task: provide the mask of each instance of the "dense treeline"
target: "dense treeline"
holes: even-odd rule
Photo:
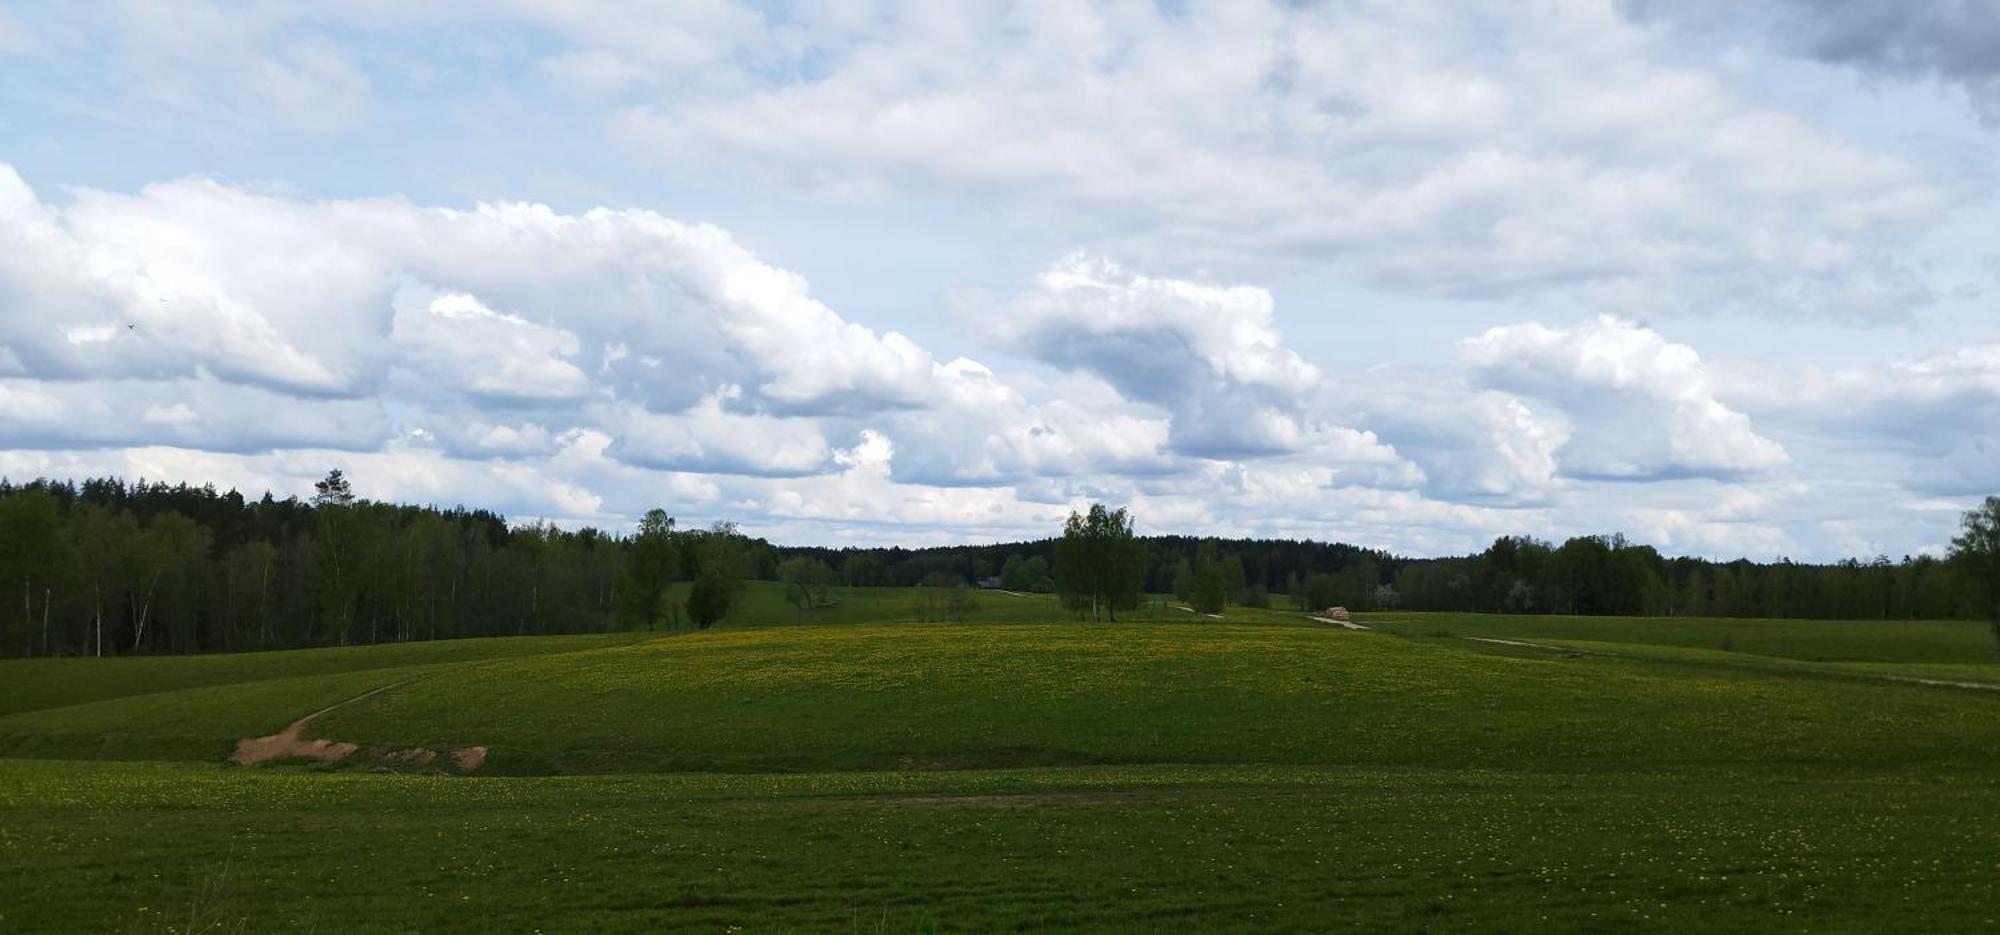
[[[398,505],[359,500],[336,471],[310,500],[243,497],[232,490],[107,479],[0,485],[0,655],[231,651],[478,636],[709,625],[726,618],[742,579],[783,579],[803,621],[827,600],[830,585],[946,588],[963,582],[1026,591],[1059,591],[1061,540],[920,549],[774,548],[727,525],[680,531],[663,511],[653,511],[631,536],[508,522],[490,511]],[[1339,543],[1156,536],[1132,538],[1118,575],[1136,574],[1144,593],[1171,593],[1204,612],[1232,604],[1490,612],[1894,619],[1973,618],[1979,593],[1945,563],[1928,557],[1817,565],[1669,558],[1616,536],[1573,538],[1559,545],[1523,537],[1503,537],[1479,555],[1414,560]],[[1122,585],[1116,594],[1093,585],[1101,605],[1130,606]],[[952,620],[959,597],[945,594],[938,617]]]
[[[1949,565],[1929,556],[1816,565],[1782,561],[1760,564],[1743,560],[1721,563],[1699,559],[1662,557],[1655,549],[1612,536],[1572,538],[1559,546],[1525,537],[1502,538],[1478,556],[1405,563],[1393,580],[1393,598],[1404,608],[1519,613],[1815,618],[1820,619],[1944,619],[1975,615]]]
[[[1207,610],[1273,602],[1308,610],[1340,605],[1355,610],[1393,609],[1509,613],[1779,617],[1830,619],[1969,619],[1977,614],[1947,563],[1929,556],[1820,564],[1670,558],[1617,536],[1576,537],[1559,545],[1525,537],[1503,537],[1479,555],[1416,560],[1340,543],[1156,536],[1139,538],[1147,551],[1143,585],[1145,592],[1171,594]],[[810,555],[840,572],[842,583],[860,586],[913,586],[941,573],[1017,590],[1053,590],[1055,539],[990,546],[875,550],[779,549],[781,555]]]
[[[940,575],[1022,591],[1053,591],[1058,538],[1013,543],[912,549],[897,547],[872,549],[803,547],[778,547],[780,558],[803,557],[824,562],[838,573],[841,583],[852,586],[914,587],[933,581]],[[1399,561],[1384,553],[1345,544],[1300,540],[1222,540],[1170,535],[1137,537],[1147,552],[1140,586],[1147,593],[1172,593],[1181,564],[1192,561],[1203,542],[1214,546],[1243,565],[1247,581],[1262,585],[1268,591],[1284,591],[1290,574],[1339,571],[1356,566],[1379,569],[1400,567]]]
[[[311,501],[246,498],[212,488],[93,479],[79,485],[43,481],[17,486],[0,481],[0,654],[122,654],[136,652],[194,652],[338,645],[475,636],[593,632],[608,628],[709,623],[726,611],[731,588],[761,560],[771,563],[769,545],[741,538],[730,527],[677,533],[668,521],[661,537],[617,537],[592,529],[568,531],[540,524],[512,526],[491,511],[393,505],[356,499],[336,471]],[[700,591],[708,602],[694,607],[662,600],[664,579],[718,582]]]

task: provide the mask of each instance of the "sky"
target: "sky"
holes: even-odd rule
[[[277,0],[41,3],[0,1],[0,476],[123,476],[299,495],[336,466],[370,499],[487,507],[512,517],[625,530],[650,507],[798,545],[919,545],[1040,538],[1092,500],[1131,508],[1139,532],[1315,538],[1428,556],[1476,551],[1499,535],[1623,534],[1673,554],[1815,561],[1939,552],[1968,506],[2000,485],[2000,1],[1648,0],[1011,3]]]

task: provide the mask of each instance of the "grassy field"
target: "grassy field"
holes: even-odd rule
[[[1234,929],[1627,927],[1858,931],[1990,929],[2000,908],[2000,691],[1893,681],[1925,673],[2000,684],[2000,669],[1979,625],[1367,615],[1368,633],[1324,627],[1283,611],[1234,611],[1216,622],[1158,605],[1120,625],[1075,623],[1046,598],[987,594],[969,623],[919,623],[910,591],[849,592],[802,627],[774,588],[756,588],[738,620],[709,632],[505,639],[216,657],[0,661],[0,929],[137,931],[750,930]],[[386,685],[398,686],[313,719],[306,734],[360,743],[365,752],[337,766],[226,766],[233,742]],[[365,748],[476,745],[493,751],[476,776],[386,767]]]
[[[1365,615],[1365,622],[1378,630],[1408,636],[1489,637],[1536,640],[1574,640],[1725,651],[1750,655],[1823,662],[1936,663],[1995,666],[1995,643],[1983,624],[1964,621],[1813,621],[1781,619],[1596,617],[1419,613],[1378,613]]]

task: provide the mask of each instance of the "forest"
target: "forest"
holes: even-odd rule
[[[0,482],[0,655],[108,655],[232,651],[507,635],[704,626],[727,619],[732,594],[748,579],[782,580],[797,588],[978,585],[1025,591],[1058,590],[1060,539],[935,548],[834,549],[781,546],[740,534],[730,523],[682,530],[664,510],[655,510],[630,534],[509,522],[490,510],[381,503],[357,497],[337,470],[307,499],[244,496],[212,487],[118,480]],[[1975,617],[1975,597],[1947,563],[1928,556],[1818,564],[1670,557],[1617,535],[1578,537],[1556,544],[1527,537],[1502,537],[1478,555],[1411,559],[1347,544],[1284,539],[1218,539],[1168,535],[1136,537],[1130,567],[1144,594],[1171,595],[1209,613],[1230,605],[1480,612],[1848,619],[1943,619]]]

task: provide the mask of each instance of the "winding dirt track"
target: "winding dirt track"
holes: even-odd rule
[[[328,763],[344,760],[363,749],[354,743],[324,739],[304,739],[302,733],[309,723],[326,713],[416,681],[412,678],[385,685],[310,713],[292,722],[281,732],[267,736],[241,739],[228,759],[232,764],[249,765],[284,759],[310,759]],[[435,751],[416,747],[376,751],[375,758],[384,763],[423,766],[435,762],[440,755]],[[471,772],[483,765],[488,751],[483,745],[452,749],[449,754],[452,764],[463,772]]]
[[[247,765],[279,759],[304,758],[332,762],[344,759],[360,749],[356,744],[321,739],[304,740],[301,732],[313,720],[331,711],[409,683],[412,679],[385,685],[313,712],[294,721],[279,733],[262,737],[240,739],[228,761]]]

